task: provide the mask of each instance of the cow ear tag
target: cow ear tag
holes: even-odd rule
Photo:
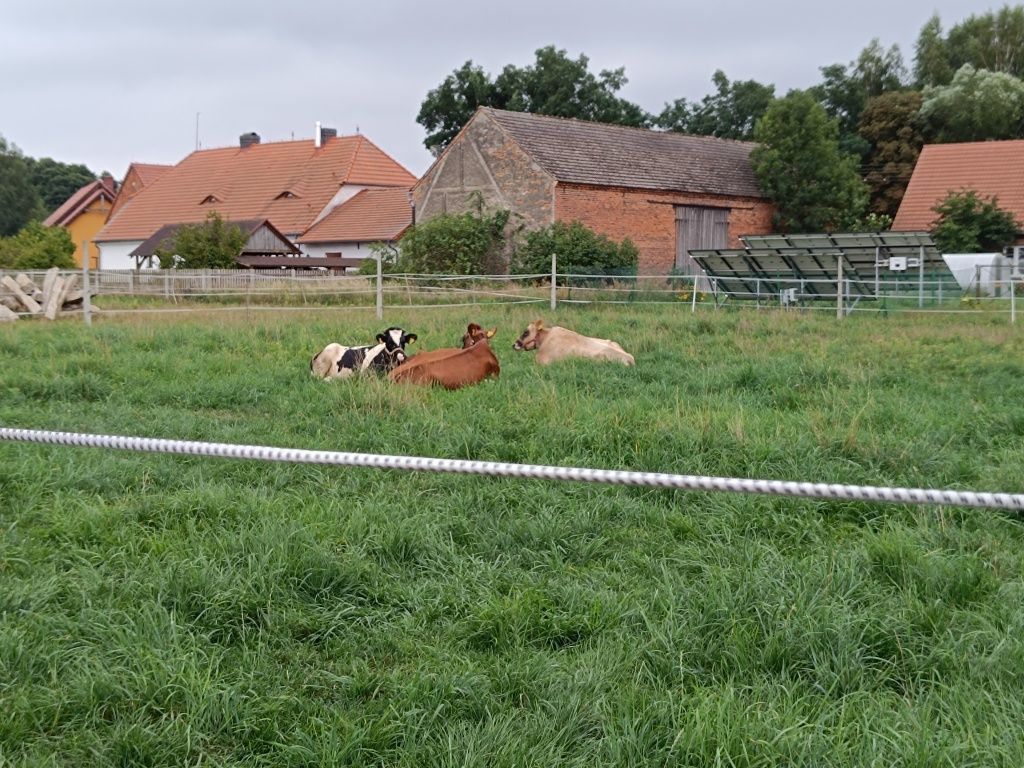
[[[491,329],[486,332],[486,338],[493,338],[496,333],[496,329]]]

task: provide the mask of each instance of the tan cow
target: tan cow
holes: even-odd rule
[[[410,358],[387,375],[390,381],[426,385],[439,385],[447,389],[457,389],[480,382],[487,378],[500,376],[500,366],[487,341],[495,335],[495,329],[485,331],[478,325],[472,322],[462,340],[463,348],[446,348],[422,352]]]
[[[618,343],[610,340],[587,337],[560,326],[545,328],[541,319],[530,323],[527,328],[515,342],[513,348],[518,351],[538,350],[537,363],[545,365],[571,357],[578,357],[616,361],[628,366],[635,364],[634,357],[623,349]]]

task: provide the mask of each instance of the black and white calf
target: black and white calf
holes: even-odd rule
[[[405,346],[417,339],[416,334],[407,334],[399,327],[392,327],[377,335],[378,344],[370,346],[346,347],[336,343],[329,344],[310,361],[310,371],[316,377],[325,379],[344,378],[369,370],[385,374],[406,360]]]

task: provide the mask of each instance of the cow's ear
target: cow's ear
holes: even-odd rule
[[[404,338],[405,343],[410,344],[415,342],[418,338],[416,334],[407,334]]]
[[[386,342],[386,338],[384,333],[378,333],[376,337],[377,341],[381,343],[385,343]]]
[[[541,319],[537,319],[534,323],[535,326],[537,330],[541,330],[543,327],[543,320]]]
[[[496,332],[496,328],[492,328],[486,332],[486,338],[491,338],[495,336]]]

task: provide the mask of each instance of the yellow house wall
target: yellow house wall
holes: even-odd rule
[[[66,226],[70,236],[75,246],[73,257],[77,266],[82,267],[82,241],[89,241],[90,269],[98,268],[98,248],[92,244],[92,240],[106,222],[111,207],[108,201],[100,199],[95,201],[84,211]]]

